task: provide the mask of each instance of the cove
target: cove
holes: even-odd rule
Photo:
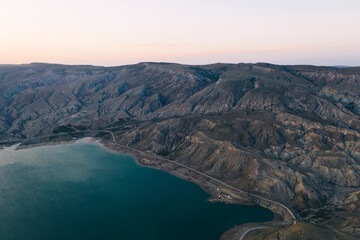
[[[47,146],[17,151],[13,151],[8,149],[0,150],[0,239],[9,240],[17,239],[38,240],[82,239],[153,240],[217,240],[227,230],[236,225],[251,222],[270,221],[273,216],[272,211],[256,206],[245,206],[208,202],[209,195],[196,185],[159,170],[143,167],[137,164],[132,156],[113,153],[94,143],[81,142],[69,145]]]

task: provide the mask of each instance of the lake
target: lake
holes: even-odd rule
[[[217,240],[227,230],[236,225],[248,222],[267,221],[272,219],[273,213],[266,209],[255,206],[245,206],[208,202],[209,195],[197,185],[178,178],[160,170],[139,166],[131,156],[111,152],[94,143],[81,141],[74,144],[54,146],[47,146],[17,151],[6,149],[0,150],[0,239],[5,240],[19,239],[23,240],[96,239],[138,240],[142,239],[153,240],[204,240]]]

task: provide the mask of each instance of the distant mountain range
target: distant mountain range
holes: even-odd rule
[[[343,65],[335,65],[337,66],[333,66],[331,67],[342,68],[349,68],[353,66]]]
[[[25,65],[0,65],[0,141],[14,140],[82,130],[99,130],[111,127],[116,128],[119,142],[137,149],[147,151],[179,161],[191,167],[243,189],[290,205],[308,221],[332,225],[342,231],[360,235],[360,190],[360,67],[348,67],[282,66],[263,63],[255,64],[218,64],[195,66],[165,63],[141,63],[134,65],[115,67],[73,66],[36,63]],[[332,213],[322,218],[316,214],[321,207]],[[334,218],[335,209],[342,209],[343,217]],[[307,209],[315,209],[313,213]]]

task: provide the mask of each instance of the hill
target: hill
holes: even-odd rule
[[[335,226],[341,231],[360,234],[359,212],[347,209],[355,198],[352,194],[360,189],[360,67],[343,68],[306,66],[282,66],[263,63],[253,64],[217,64],[197,66],[163,63],[146,63],[117,67],[74,66],[35,63],[24,65],[0,65],[0,142],[12,141],[56,134],[98,130],[112,127],[120,143],[139,150],[151,152],[177,161],[244,190],[290,205],[307,221]]]

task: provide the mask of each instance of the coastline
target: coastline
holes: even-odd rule
[[[270,222],[266,222],[248,223],[233,227],[224,232],[220,239],[223,240],[237,240],[241,238],[243,233],[248,229],[255,226],[271,227],[274,226],[283,226],[285,222],[289,222],[289,216],[278,206],[257,200],[250,196],[245,196],[219,184],[210,181],[205,177],[171,163],[162,160],[157,158],[153,159],[154,156],[151,156],[147,153],[131,151],[132,150],[123,148],[112,141],[103,138],[99,139],[92,137],[86,137],[84,138],[67,140],[44,142],[31,144],[21,145],[21,143],[16,144],[15,151],[39,147],[61,145],[69,145],[77,142],[92,143],[97,145],[109,151],[119,154],[127,154],[132,156],[137,164],[144,167],[148,167],[163,171],[182,179],[196,184],[199,186],[210,196],[208,200],[210,202],[216,202],[242,205],[247,206],[260,206],[268,209],[273,212],[274,216]],[[232,196],[229,199],[228,196]]]
[[[210,181],[207,178],[188,170],[160,159],[146,153],[132,150],[128,148],[124,148],[110,140],[101,139],[96,142],[106,149],[115,153],[129,154],[134,158],[136,163],[142,166],[164,171],[179,178],[189,181],[198,185],[210,196],[208,200],[210,202],[219,202],[229,204],[236,204],[246,206],[260,206],[269,210],[273,213],[273,219],[268,222],[255,222],[247,223],[232,227],[223,233],[220,240],[243,240],[249,229],[263,229],[271,227],[278,227],[295,224],[292,221],[292,217],[278,205],[256,199],[251,196],[246,196],[226,187],[221,184],[217,184]],[[231,196],[230,199],[218,197],[219,193],[223,196]],[[148,159],[152,157],[152,161]]]

